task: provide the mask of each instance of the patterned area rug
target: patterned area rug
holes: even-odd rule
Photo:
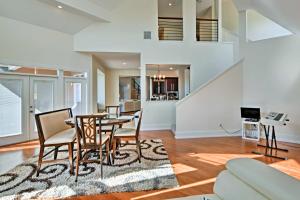
[[[69,175],[69,166],[67,161],[63,161],[56,163],[43,164],[39,177],[36,177],[37,157],[32,158],[5,174],[0,176],[0,199],[23,199],[46,198],[64,198],[79,195],[89,195],[105,193],[120,192],[125,192],[160,189],[177,187],[178,183],[169,160],[167,153],[163,145],[161,140],[142,140],[142,160],[139,164],[137,154],[134,150],[136,146],[125,143],[121,146],[121,152],[117,157],[113,166],[103,165],[104,178],[100,179],[100,165],[96,163],[87,164],[88,167],[80,166],[78,181],[79,182],[75,183],[75,176]],[[67,157],[67,152],[58,153],[63,157]],[[54,155],[49,155],[52,159]]]

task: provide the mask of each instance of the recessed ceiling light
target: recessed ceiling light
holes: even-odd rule
[[[167,4],[170,6],[172,6],[172,3]]]
[[[128,63],[124,62],[121,64],[125,65]]]
[[[173,67],[168,68],[171,70],[173,70]]]
[[[56,6],[60,9],[64,8],[60,5]]]

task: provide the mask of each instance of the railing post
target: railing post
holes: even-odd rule
[[[217,0],[218,16],[218,42],[222,42],[223,38],[222,37],[223,33],[222,35],[222,0]]]

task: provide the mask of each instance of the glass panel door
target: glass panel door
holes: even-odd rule
[[[28,131],[27,114],[28,116],[28,98],[29,100],[28,94],[29,78],[24,76],[4,75],[0,75],[0,145],[5,145],[9,144],[16,143],[28,140],[29,136]]]
[[[30,139],[37,139],[38,137],[35,119],[34,115],[43,112],[51,111],[55,109],[56,101],[55,103],[57,91],[57,78],[47,77],[30,77],[30,131]]]
[[[87,104],[86,95],[86,82],[85,80],[77,79],[65,79],[65,106],[71,108],[74,116],[87,113],[87,107],[86,102]]]

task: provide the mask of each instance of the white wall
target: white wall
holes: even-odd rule
[[[187,98],[180,101],[176,104],[176,138],[201,137],[206,137],[223,136],[227,134],[218,126],[221,124],[228,130],[233,131],[239,130],[241,126],[240,111],[240,107],[242,103],[242,61],[241,61],[223,73],[201,87],[189,95]]]
[[[143,111],[142,130],[170,130],[175,124],[176,118],[175,105],[176,101],[163,101],[159,102],[153,101],[146,101],[148,102],[144,102],[143,109]]]
[[[0,17],[0,25],[1,29],[0,34],[0,63],[5,64],[33,67],[60,69],[83,72],[87,72],[90,76],[92,61],[91,57],[85,54],[76,52],[73,51],[73,39],[70,35],[37,26],[14,20],[8,18]],[[63,96],[63,87],[59,87],[59,103],[58,107],[62,107],[64,103]],[[92,93],[89,92],[89,98]],[[58,80],[62,84],[62,80]]]
[[[141,77],[141,98],[143,107],[147,106],[146,99],[146,64],[182,64],[191,66],[190,83],[190,87],[191,91],[199,87],[199,86],[226,69],[233,64],[233,43],[196,42],[196,1],[183,1],[183,13],[184,23],[183,27],[184,33],[184,41],[159,41],[157,32],[158,28],[158,12],[156,0],[128,0],[125,4],[120,4],[117,9],[113,10],[111,23],[101,24],[95,24],[83,30],[74,36],[74,48],[76,51],[89,52],[135,52],[141,54],[141,67],[140,71]],[[159,123],[168,119],[167,124],[173,124],[172,118],[163,118],[163,115],[157,115],[157,117],[150,120],[150,116],[155,116],[162,105],[149,105],[149,112],[145,112],[144,119],[144,124],[152,124]],[[108,104],[114,104],[119,103],[114,99],[118,99],[118,82],[113,82],[110,80],[116,80],[116,74],[111,73],[112,79],[107,81],[107,88],[111,87],[111,91],[106,91],[106,100]],[[143,35],[144,31],[152,31],[152,40],[144,40]],[[175,107],[169,106],[168,116],[176,112],[170,109]],[[105,77],[111,77],[107,73]]]
[[[235,5],[233,1],[231,0],[222,0],[222,24],[225,29],[232,33],[238,34],[239,30],[239,15]]]
[[[247,39],[252,41],[256,41],[261,40],[285,36],[293,34],[292,33],[278,24],[267,18],[256,11],[254,10],[248,10],[247,13]]]
[[[279,140],[295,142],[300,143],[300,108],[299,104],[300,100],[300,92],[299,88],[300,82],[300,66],[299,68],[300,58],[299,54],[300,50],[300,38],[299,34],[294,36],[291,36],[255,42],[250,42],[246,44],[244,49],[245,55],[244,71],[243,76],[244,81],[243,85],[244,95],[244,105],[258,106],[262,108],[262,112],[270,112],[270,111],[287,113],[289,115],[290,121],[286,127],[277,127],[277,136]]]
[[[72,70],[87,71],[90,67],[91,61],[90,56],[77,52],[73,52],[73,39],[70,35],[29,24],[13,20],[8,18],[0,17],[0,25],[1,29],[0,34],[0,62],[6,64],[11,64],[29,66],[34,66],[50,68],[58,68]]]

